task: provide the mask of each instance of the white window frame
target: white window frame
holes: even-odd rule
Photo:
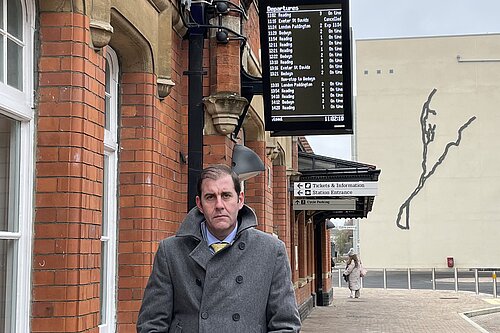
[[[117,263],[117,209],[118,205],[117,201],[118,157],[118,81],[119,67],[117,55],[110,47],[106,47],[106,58],[108,62],[110,71],[110,91],[106,95],[110,100],[110,109],[105,111],[109,113],[109,129],[105,129],[104,144],[104,154],[108,161],[107,165],[104,169],[104,177],[107,181],[107,186],[103,188],[103,200],[106,202],[108,210],[103,211],[103,226],[106,220],[106,229],[102,231],[101,242],[107,249],[107,255],[101,263],[101,270],[105,269],[106,274],[105,279],[106,288],[101,295],[105,296],[101,301],[102,306],[105,307],[105,320],[99,324],[99,333],[116,333],[117,285],[116,269]]]
[[[34,208],[33,203],[34,153],[34,135],[35,131],[34,124],[33,101],[33,55],[34,51],[33,42],[35,18],[35,8],[33,0],[19,0],[22,6],[23,22],[23,50],[22,54],[23,82],[23,91],[8,86],[5,82],[0,82],[0,114],[19,122],[19,149],[20,147],[19,158],[23,163],[19,163],[18,220],[17,232],[0,231],[0,239],[4,240],[8,239],[17,241],[17,264],[17,270],[15,278],[16,282],[16,306],[12,314],[15,318],[13,326],[8,329],[12,332],[30,332],[31,296],[31,273],[32,251],[33,221]],[[0,0],[5,6],[7,0]],[[0,13],[6,20],[6,14]]]
[[[0,82],[0,109],[7,110],[13,118],[21,120],[28,121],[33,118],[33,57],[34,50],[33,45],[33,37],[35,29],[34,22],[34,7],[33,0],[18,0],[21,2],[24,22],[23,39],[23,52],[22,67],[24,71],[23,76],[23,89],[22,91],[10,86],[5,82]],[[0,13],[0,15],[4,15],[4,23],[6,19],[6,7],[7,0],[1,0],[4,4],[4,9],[5,13]],[[6,64],[8,59],[4,59]]]

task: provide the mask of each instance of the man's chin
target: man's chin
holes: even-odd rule
[[[213,220],[211,225],[210,228],[215,230],[213,231],[223,232],[233,228],[233,226],[228,218],[217,218]]]

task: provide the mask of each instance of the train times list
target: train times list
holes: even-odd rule
[[[318,5],[266,7],[268,33],[269,67],[271,98],[272,122],[287,122],[314,121],[338,123],[339,128],[344,120],[344,48],[350,45],[343,45],[342,8],[340,4],[332,4],[327,7]]]

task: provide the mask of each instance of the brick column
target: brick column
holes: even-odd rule
[[[240,57],[240,43],[237,41],[231,41],[226,44],[221,44],[216,42],[215,38],[210,38],[210,90],[212,94],[225,91],[239,93],[240,91],[240,68],[241,64]],[[236,18],[232,18],[233,21]]]
[[[290,258],[292,254],[291,251],[290,224],[288,185],[288,179],[286,173],[286,165],[277,165],[272,167],[273,173],[273,217],[275,229],[277,231],[279,238],[285,242],[287,249],[288,255]]]
[[[104,58],[89,48],[89,18],[81,14],[65,12],[40,12],[40,20],[39,101],[37,127],[36,202],[33,266],[32,332],[98,332],[99,314],[99,276],[103,166],[104,108]]]
[[[151,271],[151,265],[160,240],[175,233],[186,212],[185,202],[186,198],[185,188],[179,164],[179,156],[181,135],[179,124],[171,117],[172,113],[168,106],[157,99],[155,92],[156,75],[146,73],[124,73],[122,80],[122,91],[120,145],[121,149],[120,156],[119,181],[120,203],[118,275],[118,327],[120,332],[135,332],[135,324],[142,299],[143,291]]]
[[[273,222],[273,187],[268,185],[268,178],[269,166],[271,165],[271,161],[266,156],[266,146],[265,142],[257,141],[249,141],[244,144],[251,149],[261,158],[265,165],[265,171],[258,175],[245,181],[245,202],[254,209],[257,215],[258,221],[259,222],[258,229],[272,234],[274,225]]]
[[[307,270],[307,275],[312,279],[310,282],[308,287],[311,294],[315,293],[315,279],[318,278],[315,274],[316,272],[316,267],[315,254],[314,256],[315,251],[314,247],[315,241],[314,227],[312,223],[307,225],[307,241],[308,247]]]
[[[232,151],[234,143],[230,140],[228,136],[216,135],[205,135],[203,138],[203,156],[204,168],[212,164],[225,164],[231,166]]]
[[[323,236],[321,241],[322,245],[321,247],[322,249],[321,253],[322,257],[322,263],[323,261],[322,268],[323,266],[322,273],[322,277],[323,281],[324,291],[327,292],[332,288],[331,278],[331,261],[329,253],[330,251],[330,247],[329,230],[326,229],[326,223],[321,223],[321,228],[323,229],[322,234]]]

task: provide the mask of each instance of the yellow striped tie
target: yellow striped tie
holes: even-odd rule
[[[213,243],[211,246],[215,253],[216,253],[223,249],[229,245],[229,243],[225,242],[221,242],[219,243]]]

